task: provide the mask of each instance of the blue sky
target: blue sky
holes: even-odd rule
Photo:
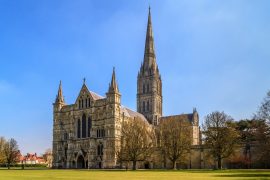
[[[113,65],[115,68],[123,105],[136,109],[136,76],[143,58],[144,45],[146,29],[148,5],[151,4],[153,26],[157,59],[163,82],[163,105],[164,115],[187,113],[192,112],[193,107],[197,108],[202,122],[206,114],[216,110],[224,111],[237,120],[251,117],[270,88],[269,68],[270,64],[270,1],[266,0],[255,1],[251,0],[148,0],[91,0],[38,0],[0,0],[0,124],[0,136],[13,137],[17,140],[23,153],[30,152],[42,153],[51,146],[52,136],[52,104],[56,96],[59,80],[63,81],[63,91],[67,103],[74,103],[85,77],[89,89],[102,95],[106,93],[111,76]]]

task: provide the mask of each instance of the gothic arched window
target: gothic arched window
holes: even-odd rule
[[[65,132],[64,135],[64,140],[67,140],[68,138],[68,133]]]
[[[88,107],[90,107],[90,98],[88,98]]]
[[[143,100],[143,112],[145,112],[145,102]]]
[[[84,102],[82,98],[81,102],[82,104],[81,108],[85,107],[84,106]]]
[[[77,124],[77,138],[80,138],[81,136],[81,126],[80,119],[78,119]]]
[[[149,84],[147,84],[147,92],[149,92]]]
[[[85,114],[83,114],[82,119],[82,138],[85,138],[86,136],[86,118]]]
[[[143,84],[143,93],[145,93],[145,84]]]
[[[99,134],[100,130],[98,128],[97,131],[97,137],[100,137],[100,132]]]
[[[91,117],[88,117],[88,137],[90,137],[90,134],[92,126],[92,122]]]
[[[149,101],[147,101],[147,111],[149,111]]]
[[[103,154],[103,144],[99,144],[98,147],[97,152],[98,156],[102,156]]]
[[[79,109],[81,109],[81,101],[79,99]]]

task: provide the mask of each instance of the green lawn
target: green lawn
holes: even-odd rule
[[[42,169],[38,170],[28,169],[24,170],[14,169],[12,170],[0,169],[0,180],[9,180],[14,179],[18,180],[20,179],[24,180],[47,179],[76,179],[74,180],[88,179],[92,180],[99,179],[107,179],[111,180],[122,179],[132,180],[137,179],[145,179],[149,180],[154,179],[166,179],[170,180],[179,179],[185,180],[206,179],[265,179],[270,179],[270,171],[264,170],[224,170],[220,171],[206,170],[182,170],[177,171],[149,170],[150,171],[142,170],[133,171],[111,170],[58,170]]]

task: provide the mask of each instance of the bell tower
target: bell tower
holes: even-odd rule
[[[146,39],[145,44],[144,59],[139,71],[137,79],[137,111],[145,116],[149,123],[154,125],[158,125],[160,117],[162,116],[162,82],[157,63],[156,62],[156,58],[154,46],[154,40],[152,28],[151,14],[151,10],[149,6],[148,22],[147,25]]]

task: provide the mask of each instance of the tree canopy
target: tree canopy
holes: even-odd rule
[[[236,148],[238,141],[239,136],[238,132],[234,126],[233,121],[233,119],[228,115],[223,112],[216,111],[207,115],[204,122],[203,126],[203,130],[204,140],[205,145],[209,150],[210,155],[217,161],[218,165],[218,169],[222,169],[222,161],[223,159],[228,157],[233,154]]]

